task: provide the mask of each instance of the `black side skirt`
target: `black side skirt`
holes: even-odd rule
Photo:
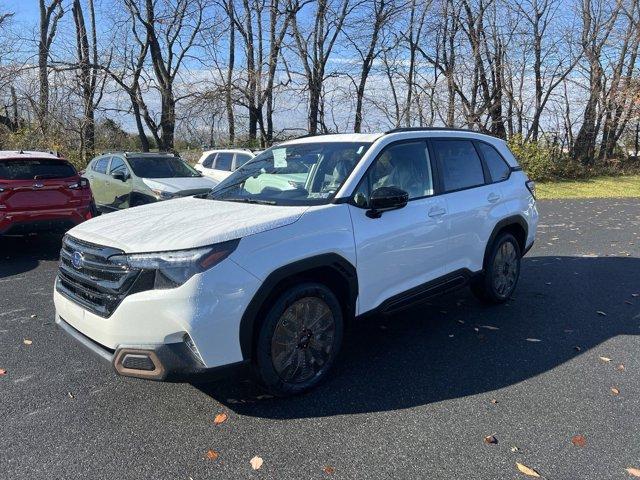
[[[396,295],[386,300],[376,308],[371,311],[364,313],[361,317],[377,314],[390,314],[428,300],[434,297],[459,289],[468,285],[476,276],[483,272],[472,272],[467,269],[460,269]]]

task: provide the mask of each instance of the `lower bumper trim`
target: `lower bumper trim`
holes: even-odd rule
[[[183,342],[155,345],[119,345],[116,350],[109,349],[87,337],[66,322],[66,321],[56,314],[55,322],[62,330],[82,345],[105,361],[111,364],[119,375],[158,381],[178,382],[209,381],[239,375],[244,375],[250,365],[250,361],[243,361],[211,368],[205,367],[188,346]],[[128,368],[122,363],[127,355],[147,356],[155,366],[154,370]]]

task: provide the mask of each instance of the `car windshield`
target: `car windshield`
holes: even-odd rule
[[[359,142],[316,142],[312,143],[284,145],[272,147],[246,163],[219,184],[208,195],[209,199],[280,205],[315,205],[327,203],[339,189],[371,144]]]
[[[159,156],[146,156],[144,157],[136,157],[128,158],[127,160],[136,176],[142,178],[164,178],[187,177],[198,177],[202,175],[179,157]]]
[[[66,161],[53,159],[15,159],[13,160],[0,160],[0,179],[9,180],[23,180],[42,179],[65,178],[76,176],[76,171],[74,167]]]

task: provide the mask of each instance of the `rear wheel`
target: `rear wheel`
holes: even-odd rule
[[[472,292],[482,301],[496,304],[503,303],[508,300],[515,290],[519,278],[520,270],[521,251],[519,245],[514,236],[508,233],[505,233],[498,236],[494,242],[485,263],[485,269],[483,273],[471,286]]]
[[[256,357],[254,364],[257,376],[262,384],[275,395],[283,396],[301,393],[318,385],[326,376],[337,356],[341,346],[344,328],[342,310],[338,300],[331,290],[322,284],[308,283],[290,288],[280,295],[269,310],[259,332]]]

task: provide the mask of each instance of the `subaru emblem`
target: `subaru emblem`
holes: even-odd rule
[[[80,270],[83,266],[84,262],[84,258],[81,252],[75,251],[72,255],[71,262],[74,268]]]

